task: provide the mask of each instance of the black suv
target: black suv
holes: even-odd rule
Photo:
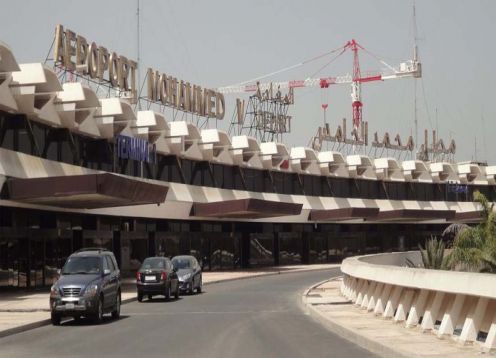
[[[50,298],[51,320],[54,325],[59,325],[62,317],[66,315],[78,320],[83,316],[93,318],[96,323],[100,323],[105,313],[111,313],[113,318],[120,318],[121,294],[121,275],[114,254],[106,249],[96,248],[87,248],[76,251],[68,258],[60,273],[59,279],[51,288]]]
[[[173,293],[176,300],[179,296],[179,283],[177,274],[169,258],[161,257],[149,257],[144,260],[143,263],[137,273],[136,278],[138,302],[142,302],[144,295],[148,295],[148,299],[151,300],[154,295],[164,295],[166,299],[170,299]]]

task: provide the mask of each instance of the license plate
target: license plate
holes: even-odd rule
[[[145,276],[145,281],[155,281],[156,279],[156,277],[154,276]]]
[[[74,309],[74,303],[66,303],[65,306],[65,308],[71,310],[69,309]]]

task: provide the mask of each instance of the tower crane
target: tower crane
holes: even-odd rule
[[[361,133],[360,128],[362,124],[362,109],[363,105],[361,97],[361,84],[366,82],[381,81],[405,78],[420,78],[422,74],[421,64],[417,57],[417,52],[414,48],[414,59],[401,63],[396,67],[391,66],[367,50],[354,39],[352,39],[343,46],[328,53],[275,72],[235,85],[217,88],[219,92],[226,94],[243,93],[247,93],[267,90],[271,88],[286,89],[290,89],[308,87],[314,87],[327,88],[331,85],[344,84],[351,84],[352,113],[353,121],[353,126],[357,133]],[[353,53],[353,73],[340,76],[315,78],[311,77],[304,80],[294,80],[279,82],[259,82],[259,80],[298,67],[331,53],[340,52],[328,64],[348,50]],[[385,66],[387,70],[361,74],[358,52],[363,51],[374,57]]]

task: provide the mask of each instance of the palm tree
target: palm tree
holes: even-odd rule
[[[445,249],[445,245],[443,241],[435,237],[431,237],[431,238],[427,240],[425,246],[424,250],[420,244],[419,246],[423,267],[427,269],[444,269],[446,265],[444,255]],[[412,267],[417,267],[410,259],[406,259],[407,266]]]
[[[471,227],[461,231],[455,239],[453,243],[453,248],[447,259],[447,265],[452,269],[457,269],[473,271],[496,273],[496,216],[493,210],[495,204],[490,204],[484,195],[477,191],[474,194],[474,200],[480,204],[481,208],[481,223],[474,227]]]

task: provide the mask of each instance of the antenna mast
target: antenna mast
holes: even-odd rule
[[[414,115],[415,137],[415,146],[417,150],[418,148],[418,124],[417,101],[417,82],[418,81],[414,80]],[[414,47],[414,62],[416,63],[418,62],[418,58],[417,35],[416,13],[416,9],[415,0],[413,2],[413,25]]]
[[[140,63],[140,0],[137,0],[137,9],[136,13],[137,19],[137,64],[138,62],[137,71],[137,82],[138,88],[137,86],[137,91],[141,91],[141,84]],[[138,103],[138,108],[141,109],[141,105],[139,99],[140,93],[137,93]]]

